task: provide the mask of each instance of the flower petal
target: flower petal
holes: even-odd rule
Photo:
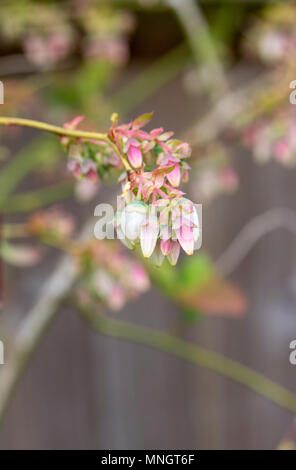
[[[188,226],[184,224],[179,229],[175,230],[176,235],[179,242],[184,251],[189,255],[193,255],[194,245],[194,237],[193,228]]]
[[[125,237],[132,241],[137,241],[140,235],[140,228],[142,224],[146,219],[147,207],[143,202],[139,201],[133,201],[125,207],[126,208],[122,211],[120,221],[121,229]]]
[[[130,145],[127,153],[129,161],[134,168],[140,168],[142,164],[142,153],[140,148],[139,147],[132,144],[133,145]]]
[[[160,248],[160,245],[161,244],[157,243],[154,251],[151,256],[151,260],[155,266],[159,267],[162,265],[164,258],[164,256]]]
[[[160,245],[161,251],[164,256],[167,256],[170,252],[172,248],[173,244],[173,241],[170,239],[166,240],[162,239]]]
[[[157,217],[153,215],[149,215],[146,222],[141,226],[140,233],[140,239],[142,251],[144,257],[149,258],[152,254],[155,248],[159,231],[158,221]]]
[[[171,265],[174,266],[176,265],[180,252],[180,246],[178,242],[176,241],[172,243],[172,247],[170,252],[167,257]]]

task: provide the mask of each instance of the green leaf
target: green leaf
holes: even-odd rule
[[[153,112],[149,112],[151,113],[146,113],[140,116],[133,121],[133,127],[137,129],[138,129],[145,126],[153,117]]]
[[[209,257],[203,253],[199,252],[191,257],[186,257],[179,271],[178,285],[180,289],[191,290],[195,289],[196,287],[206,283],[213,277],[214,273],[214,269],[211,261]]]
[[[168,295],[171,297],[174,297],[175,287],[178,281],[177,273],[177,269],[173,268],[168,262],[164,262],[161,267],[157,267],[149,260],[145,260],[145,266],[148,271],[151,278],[158,287]]]

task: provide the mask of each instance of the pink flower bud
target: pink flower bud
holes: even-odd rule
[[[164,256],[167,256],[170,252],[173,246],[173,241],[170,239],[166,240],[162,240],[160,245],[161,249],[162,252]]]
[[[131,164],[134,168],[140,168],[142,164],[143,161],[142,154],[140,147],[141,144],[135,139],[131,138],[130,140],[129,138],[124,148],[124,152],[126,152],[129,160]]]
[[[173,170],[167,174],[167,177],[170,183],[173,187],[178,187],[180,184],[181,175],[180,170],[180,165],[178,164],[176,164]]]
[[[187,254],[191,256],[193,254],[194,248],[194,236],[193,227],[187,226],[187,224],[183,224],[180,228],[175,230],[176,235],[179,242],[183,249]]]
[[[135,146],[131,145],[127,153],[128,157],[130,162],[134,168],[138,168],[141,167],[142,163],[142,154],[140,148]]]
[[[82,174],[81,166],[79,162],[75,159],[73,158],[69,158],[67,165],[68,170],[77,178],[80,178]]]

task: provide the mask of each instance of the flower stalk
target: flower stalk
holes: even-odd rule
[[[99,141],[103,141],[107,143],[119,156],[126,170],[130,170],[131,168],[129,164],[125,158],[119,153],[117,148],[111,140],[106,133],[101,133],[85,131],[74,129],[61,127],[42,122],[40,121],[22,118],[10,117],[0,117],[0,125],[10,126],[11,125],[33,128],[48,132],[63,137],[70,137],[80,139]]]

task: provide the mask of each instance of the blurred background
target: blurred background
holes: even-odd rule
[[[203,204],[203,247],[191,258],[182,258],[177,267],[154,268],[115,243],[94,242],[94,207],[102,201],[116,203],[117,177],[103,166],[97,182],[75,180],[67,168],[66,156],[57,137],[30,129],[0,126],[0,207],[2,215],[2,301],[0,337],[5,347],[5,365],[0,365],[0,448],[5,449],[260,449],[291,448],[295,447],[296,369],[289,361],[291,340],[296,339],[296,243],[296,208],[295,189],[296,129],[295,108],[290,99],[296,77],[296,65],[294,61],[296,5],[292,2],[264,2],[172,0],[67,0],[63,1],[3,0],[0,5],[0,79],[4,85],[4,104],[0,104],[0,115],[26,117],[61,126],[78,115],[85,115],[79,128],[101,132],[108,130],[111,112],[118,112],[122,123],[154,110],[153,127],[163,127],[192,145],[190,178],[183,189],[194,202]],[[70,237],[80,239],[86,250],[96,250],[90,276],[68,270],[78,262],[65,246]]]

